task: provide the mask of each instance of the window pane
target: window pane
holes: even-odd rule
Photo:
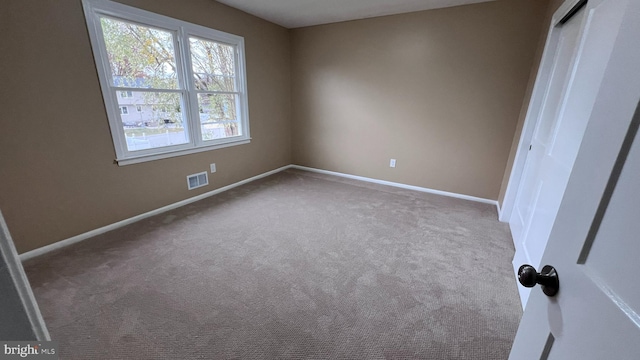
[[[220,91],[227,91],[231,92],[236,91],[235,81],[235,52],[233,46],[195,38],[190,38],[190,51],[195,85],[197,90]]]
[[[238,125],[237,110],[238,96],[233,94],[198,94],[199,113],[200,117],[202,134],[203,140],[210,140],[242,135]]]
[[[239,123],[210,123],[202,124],[201,128],[203,141],[207,141],[232,137],[241,135],[238,124]]]
[[[128,150],[132,151],[183,144],[188,142],[188,136],[185,130],[182,108],[181,93],[163,93],[143,91],[134,91],[130,97],[124,98],[118,98],[119,106],[129,109],[135,108],[136,112],[128,111],[127,115],[121,115],[122,124],[127,144]]]
[[[106,17],[101,17],[101,23],[104,37],[114,86],[142,88],[174,89],[178,88],[175,54],[173,36],[171,32],[143,26]]]
[[[237,95],[231,94],[202,94],[198,94],[198,101],[199,105],[201,122],[208,122],[212,121],[216,122],[223,121],[237,121],[236,110],[236,105]]]

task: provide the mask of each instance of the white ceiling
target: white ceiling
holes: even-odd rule
[[[293,28],[366,18],[403,13],[440,8],[476,3],[494,0],[216,0],[222,3],[288,28]]]

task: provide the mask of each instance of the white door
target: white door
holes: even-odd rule
[[[554,266],[559,274],[559,291],[555,297],[546,297],[539,288],[534,287],[515,339],[510,358],[514,360],[578,359],[585,360],[618,359],[640,359],[640,242],[640,135],[637,130],[640,125],[640,0],[614,0],[625,5],[622,25],[614,41],[614,47],[575,162],[542,262]]]
[[[622,17],[625,1],[613,0],[592,0],[585,4],[584,1],[568,0],[554,16],[554,24],[545,54],[553,57],[551,72],[532,139],[510,223],[516,251],[513,263],[515,272],[524,263],[539,266],[563,195],[582,140],[589,116],[596,98]],[[529,289],[520,288],[520,295],[524,309],[529,295]]]

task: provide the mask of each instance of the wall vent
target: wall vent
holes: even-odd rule
[[[200,173],[189,175],[187,177],[188,190],[190,190],[208,185],[208,177],[207,172],[203,172],[201,173]]]

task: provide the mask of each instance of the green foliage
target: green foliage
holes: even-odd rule
[[[109,18],[103,17],[101,22],[112,75],[115,86],[163,89],[178,89],[176,70],[175,50],[173,44],[173,36],[170,32],[151,28]]]

